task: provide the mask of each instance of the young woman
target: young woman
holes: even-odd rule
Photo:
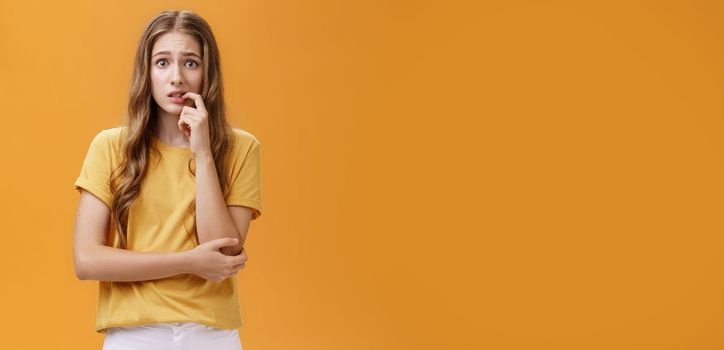
[[[91,143],[75,186],[80,193],[73,243],[75,271],[80,280],[99,280],[96,322],[96,331],[105,335],[103,349],[242,349],[237,328],[242,327],[235,275],[247,262],[244,244],[250,222],[261,215],[260,177],[260,142],[249,132],[232,127],[227,123],[218,48],[209,26],[200,16],[188,11],[163,11],[150,22],[141,37],[136,55],[125,125],[100,131]]]

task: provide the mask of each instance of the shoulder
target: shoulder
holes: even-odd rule
[[[250,132],[246,130],[238,128],[233,128],[232,126],[231,130],[235,140],[245,142],[255,142],[259,143],[259,141],[257,137]]]
[[[122,137],[125,127],[121,126],[111,128],[103,129],[97,132],[92,142],[94,146],[102,149],[105,151],[115,152],[119,150],[121,146]]]
[[[231,162],[233,168],[238,168],[242,166],[251,158],[251,163],[257,162],[260,154],[260,142],[257,137],[250,132],[239,128],[231,128],[230,133],[231,138],[229,152],[227,157]]]
[[[253,147],[258,147],[260,143],[259,139],[254,135],[250,132],[246,130],[238,128],[231,128],[232,144],[232,148],[243,150],[247,150]]]
[[[120,139],[121,134],[124,128],[124,127],[120,126],[119,127],[115,127],[101,130],[95,135],[95,139],[105,141],[111,141]]]

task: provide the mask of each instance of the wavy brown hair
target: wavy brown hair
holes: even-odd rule
[[[163,11],[151,20],[145,29],[138,43],[129,95],[128,109],[121,135],[123,141],[121,161],[111,176],[110,183],[113,198],[111,210],[111,224],[115,229],[121,248],[127,249],[127,231],[129,212],[140,192],[143,181],[147,173],[151,151],[160,157],[160,152],[153,145],[153,136],[156,130],[158,106],[152,96],[150,75],[151,53],[154,44],[161,35],[174,31],[188,34],[197,40],[202,48],[203,74],[201,95],[208,113],[210,143],[222,192],[225,198],[228,193],[229,185],[226,173],[226,158],[231,142],[231,128],[226,118],[226,108],[224,100],[219,50],[210,27],[203,18],[191,11]],[[194,198],[188,211],[192,219],[194,231],[196,226]],[[195,177],[195,160],[190,157],[188,167],[190,174]]]

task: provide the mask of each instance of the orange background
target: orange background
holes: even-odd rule
[[[724,215],[724,107],[724,4],[712,1],[269,1],[129,1],[1,2],[0,7],[0,119],[2,243],[0,247],[0,341],[3,348],[101,349],[102,337],[94,332],[97,281],[77,281],[73,271],[71,244],[78,194],[72,189],[90,141],[99,130],[118,125],[125,110],[135,45],[146,23],[162,9],[194,9],[210,23],[219,42],[232,125],[253,132],[262,142],[264,215],[252,224],[247,245],[249,264],[238,276],[245,327],[240,330],[244,349],[719,349],[724,348]]]

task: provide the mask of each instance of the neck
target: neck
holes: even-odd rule
[[[155,136],[162,142],[172,146],[183,147],[187,147],[190,145],[189,141],[179,128],[178,125],[179,116],[170,114],[167,112],[159,109],[156,116],[156,129]]]

